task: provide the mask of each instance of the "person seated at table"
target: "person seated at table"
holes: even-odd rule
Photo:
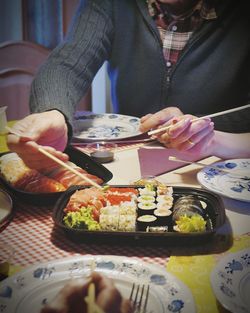
[[[85,313],[89,312],[87,304],[85,298],[88,294],[88,287],[90,281],[94,283],[96,292],[95,297],[95,304],[105,313],[132,313],[133,309],[131,303],[128,299],[123,298],[118,290],[115,286],[113,280],[103,275],[96,272],[93,272],[89,280],[86,284],[86,279],[75,279],[67,283],[59,292],[50,304],[45,305],[39,313]]]
[[[51,53],[47,61],[40,69],[32,84],[30,100],[31,113],[38,113],[21,122],[16,128],[33,131],[32,144],[9,136],[8,141],[10,149],[17,152],[30,166],[34,163],[38,166],[47,162],[46,158],[37,152],[35,143],[50,146],[53,153],[64,161],[68,157],[61,153],[67,144],[69,124],[73,122],[73,117],[77,104],[87,91],[95,75],[104,62],[108,60],[108,71],[111,82],[113,111],[115,113],[141,117],[149,113],[164,112],[164,121],[188,113],[199,116],[243,105],[249,100],[250,62],[250,52],[249,21],[246,1],[220,0],[163,0],[133,1],[121,0],[115,4],[112,0],[82,0],[77,11],[72,27],[64,41]],[[238,119],[231,118],[228,124],[220,118],[215,119],[216,130],[231,132],[249,132],[250,114],[241,113]],[[45,110],[52,110],[42,115]],[[66,124],[68,119],[68,129]]]
[[[214,124],[210,118],[206,118],[194,121],[197,117],[192,115],[185,115],[172,119],[167,122],[162,124],[158,124],[162,117],[160,119],[158,114],[151,114],[142,118],[140,128],[143,131],[149,131],[152,127],[157,129],[156,125],[160,128],[166,126],[172,126],[165,130],[152,136],[165,146],[169,148],[173,148],[182,151],[188,152],[198,157],[216,156],[223,159],[236,158],[246,158],[250,157],[250,132],[246,133],[230,133],[218,131],[214,129]]]

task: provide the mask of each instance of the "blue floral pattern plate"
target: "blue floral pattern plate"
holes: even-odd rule
[[[244,313],[249,313],[250,311],[250,267],[250,249],[248,248],[240,251],[236,253],[232,253],[224,257],[218,262],[216,266],[213,270],[210,277],[212,289],[213,289],[214,293],[218,300],[225,308],[231,312]]]
[[[197,174],[197,178],[200,184],[207,189],[218,194],[234,199],[244,201],[250,202],[250,159],[234,159],[215,163],[212,165],[218,167],[218,170],[215,169],[208,166],[204,168]],[[242,177],[233,175],[234,171],[237,171],[238,173],[242,173]],[[232,174],[221,171],[221,169],[229,170]]]
[[[112,140],[119,139],[123,139],[136,136],[142,134],[139,130],[140,120],[139,118],[125,115],[113,114],[90,114],[86,115],[78,116],[74,122],[73,129],[74,127],[73,136],[74,138],[89,141]]]
[[[144,313],[167,313],[172,312],[185,313],[196,312],[195,306],[192,294],[188,287],[173,275],[169,273],[163,268],[134,259],[118,256],[76,256],[37,265],[12,276],[1,282],[0,287],[0,312],[5,313],[22,313],[26,312],[39,313],[44,304],[49,303],[55,295],[69,279],[79,277],[87,277],[93,269],[106,275],[114,280],[116,286],[120,291],[124,297],[128,298],[132,287],[133,282],[150,284],[150,288],[147,311]]]

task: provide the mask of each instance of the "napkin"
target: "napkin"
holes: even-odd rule
[[[189,161],[197,161],[198,158],[186,152],[180,152],[174,149],[162,148],[138,148],[138,154],[140,166],[141,174],[142,177],[149,176],[156,176],[187,165],[185,163],[174,161],[168,160],[169,156],[175,156],[175,157]]]

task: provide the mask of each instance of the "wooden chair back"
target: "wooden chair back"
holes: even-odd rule
[[[21,119],[30,114],[29,105],[29,99],[30,89],[31,83],[34,77],[34,73],[33,71],[21,68],[11,68],[0,71],[0,107],[7,106],[6,115],[8,120],[16,120]]]
[[[0,70],[11,68],[22,68],[31,70],[36,72],[42,63],[44,63],[48,56],[50,52],[50,50],[40,45],[31,42],[25,41],[8,41],[0,44]]]
[[[38,44],[25,41],[8,41],[0,44],[0,107],[6,106],[8,107],[6,112],[8,120],[20,119],[30,114],[29,105],[30,86],[39,68],[46,60],[49,55],[50,50]],[[91,87],[86,95],[86,96],[81,99],[77,106],[77,110],[91,110]]]
[[[0,107],[7,106],[7,112],[6,110],[7,120],[20,119],[30,114],[29,105],[29,96],[31,83],[40,66],[45,62],[50,52],[48,49],[40,45],[26,41],[8,41],[0,44]]]

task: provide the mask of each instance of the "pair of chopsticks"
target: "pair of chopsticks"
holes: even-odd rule
[[[192,119],[191,122],[194,122],[202,119],[215,117],[218,116],[231,113],[237,111],[245,109],[250,107],[250,104],[248,104],[246,105],[231,109],[219,112],[207,115]],[[179,125],[177,124],[181,122],[182,121],[180,121],[175,124],[161,127],[154,130],[148,132],[149,137],[150,136],[167,130],[173,126]]]
[[[229,175],[235,177],[248,178],[247,174],[245,177],[242,173],[241,173],[236,170],[233,170],[233,171],[222,168],[220,168],[214,165],[207,164],[200,162],[189,161],[177,158],[178,157],[173,156],[169,156],[168,160],[169,159],[171,161],[181,162],[183,163],[197,165],[203,167],[208,167],[216,170],[222,172],[226,172],[224,173],[231,174]]]
[[[91,185],[99,189],[102,189],[102,187],[92,180],[83,174],[79,172],[74,168],[70,166],[66,163],[62,161],[50,153],[42,147],[40,146],[38,149],[39,152],[51,159],[58,164],[78,176],[82,179],[87,182]],[[23,136],[21,134],[7,126],[6,125],[5,129],[9,131],[8,132],[17,136],[19,137]]]
[[[84,299],[87,304],[87,313],[106,313],[96,304],[95,299],[95,286],[93,282],[90,282],[89,286],[88,287],[88,294]]]

